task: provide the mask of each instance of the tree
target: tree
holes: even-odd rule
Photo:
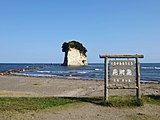
[[[76,41],[71,41],[69,42],[64,42],[62,46],[62,52],[66,52],[70,49],[68,48],[74,48],[80,51],[80,53],[84,55],[84,56],[88,56],[86,54],[87,50],[82,44]]]

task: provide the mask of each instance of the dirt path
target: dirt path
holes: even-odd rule
[[[83,105],[71,107],[66,109],[55,111],[50,110],[48,111],[34,112],[24,113],[26,114],[15,112],[6,112],[0,113],[0,120],[160,120],[160,106],[152,105],[146,105],[142,107],[134,108],[122,108],[124,109],[119,108],[115,108],[105,107],[89,103]]]

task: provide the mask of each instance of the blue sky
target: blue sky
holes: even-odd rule
[[[145,62],[160,62],[160,6],[160,0],[0,0],[0,63],[4,62],[19,63],[63,63],[64,54],[61,49],[63,42],[67,42],[71,40],[76,40],[82,43],[87,49],[88,62],[103,62],[103,60],[99,58],[99,54],[144,54],[145,58],[140,61]]]

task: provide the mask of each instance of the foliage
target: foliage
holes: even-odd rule
[[[44,98],[34,98],[28,97],[30,98],[19,97],[21,98],[0,98],[0,111],[16,111],[20,112],[33,111],[38,111],[44,109],[51,108],[51,107],[53,108],[66,105],[68,104],[77,103],[77,101],[72,99],[62,98],[56,98],[52,97]]]
[[[78,50],[84,55],[86,56],[87,49],[80,43],[76,41],[72,41],[68,42],[64,42],[62,46],[62,52],[66,52],[70,49],[68,48],[74,48]]]
[[[147,104],[151,104],[160,105],[160,96],[158,95],[149,95],[147,96],[142,96],[142,98],[140,99],[135,98],[137,97],[131,96],[112,96],[110,97],[108,102],[105,103],[109,106],[118,107],[127,107],[138,106],[142,106],[146,103]]]
[[[103,106],[116,107],[133,107],[142,106],[145,104],[143,103],[149,104],[153,104],[160,105],[160,96],[151,95],[149,96],[144,96],[140,99],[138,99],[134,96],[113,96],[109,97],[109,101],[103,101],[103,97],[67,97],[61,98],[51,97],[47,97],[31,98],[33,97],[26,98],[22,97],[18,98],[1,97],[0,100],[0,112],[3,111],[16,111],[20,112],[35,111],[39,111],[44,109],[53,108],[51,109],[59,107],[62,108],[67,105],[75,105],[83,103],[90,103]]]
[[[69,50],[69,44],[66,42],[64,42],[62,46],[62,52],[65,52]]]
[[[152,104],[160,105],[160,95],[150,95],[146,96],[142,96],[144,97],[142,98],[145,103]]]
[[[130,96],[112,96],[107,103],[109,106],[118,107],[130,107],[139,106],[143,106],[144,104],[142,99],[137,99],[136,97]]]

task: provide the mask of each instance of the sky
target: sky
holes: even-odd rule
[[[152,62],[160,62],[160,0],[0,0],[0,63],[62,63],[64,58],[64,54],[62,51],[61,47],[64,42],[75,40],[81,43],[85,46],[88,51],[87,54],[87,58],[89,63],[102,63],[103,59],[98,58],[100,54],[143,54],[144,58],[139,61],[151,63]]]

